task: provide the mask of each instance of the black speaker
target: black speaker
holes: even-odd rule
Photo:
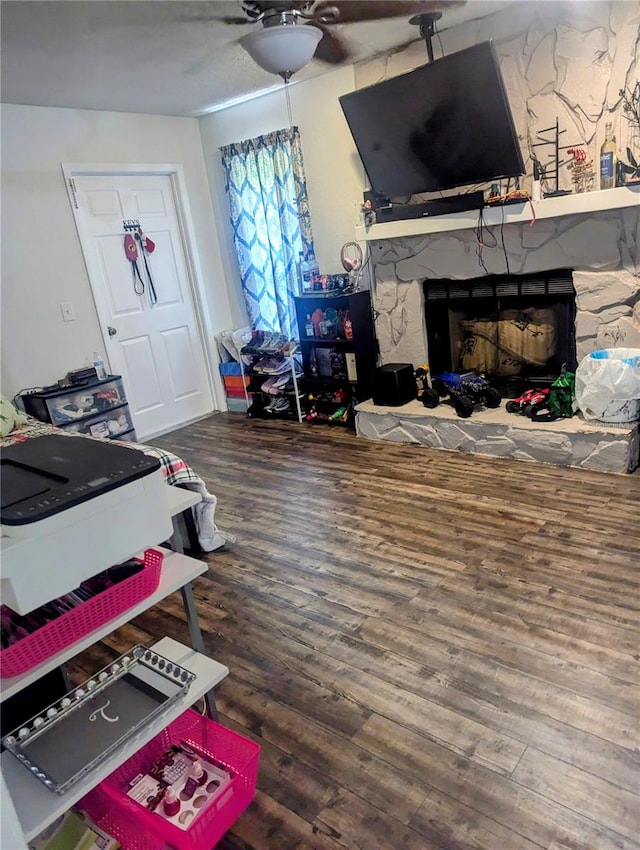
[[[417,388],[413,366],[409,364],[392,363],[383,365],[375,370],[373,386],[373,401],[374,405],[391,406],[402,406],[417,397]]]

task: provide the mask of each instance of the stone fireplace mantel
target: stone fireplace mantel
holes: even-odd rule
[[[535,205],[537,219],[533,223],[530,211],[518,205],[483,211],[485,231],[493,231],[493,248],[487,235],[482,252],[482,265],[478,256],[477,212],[378,224],[368,227],[367,238],[371,253],[373,301],[376,313],[376,328],[382,362],[428,363],[428,350],[424,317],[423,283],[433,279],[469,280],[487,274],[525,274],[564,268],[572,269],[576,294],[576,353],[579,360],[598,347],[640,347],[640,186],[636,186],[542,200]]]
[[[615,189],[547,198],[534,202],[527,201],[502,207],[488,207],[483,210],[483,218],[486,226],[529,223],[539,220],[623,209],[640,206],[640,184]],[[478,223],[478,210],[466,212],[388,222],[368,226],[362,225],[356,226],[356,240],[361,241],[373,241],[400,238],[476,228]]]

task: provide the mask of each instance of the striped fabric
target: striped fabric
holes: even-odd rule
[[[298,291],[297,268],[300,251],[306,259],[313,251],[313,244],[299,128],[293,127],[222,147],[221,152],[235,248],[237,254],[243,293],[252,328],[281,333],[288,339],[298,336],[293,297]]]

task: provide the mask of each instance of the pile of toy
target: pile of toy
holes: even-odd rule
[[[524,416],[535,422],[548,422],[571,417],[580,411],[585,419],[624,424],[640,420],[640,349],[598,349],[584,357],[575,371],[563,366],[559,376],[546,385],[542,384],[527,389],[515,398],[507,400],[504,408],[510,413]],[[497,409],[502,401],[501,394],[483,375],[475,371],[459,372],[445,372],[431,376],[425,363],[414,372],[418,387],[418,398],[427,409],[435,409],[442,401],[451,404],[460,418],[468,418],[478,406]]]

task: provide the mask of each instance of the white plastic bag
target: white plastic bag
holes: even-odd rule
[[[628,422],[636,420],[640,413],[640,349],[615,348],[595,350],[583,359],[576,370],[576,384],[575,389],[577,404],[586,419],[595,419],[606,422]]]

